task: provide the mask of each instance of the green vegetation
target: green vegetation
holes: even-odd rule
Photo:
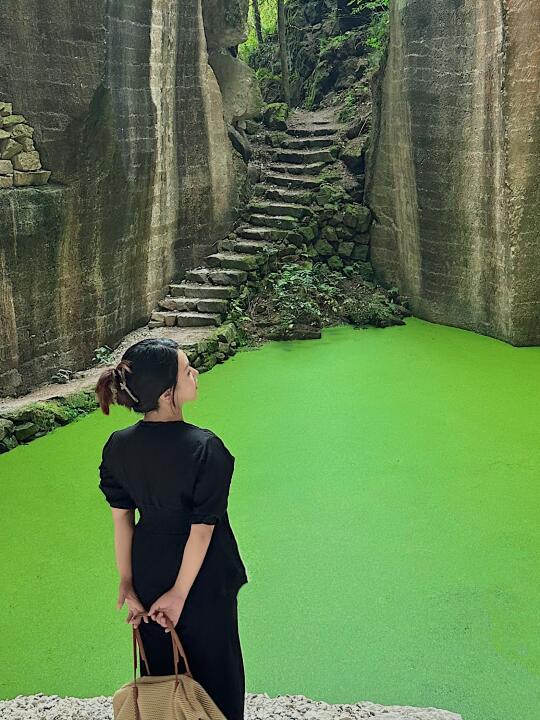
[[[98,365],[109,364],[111,361],[113,354],[113,350],[109,346],[105,345],[96,349],[94,353],[94,360]]]
[[[356,31],[351,31],[338,35],[327,37],[321,37],[319,40],[319,44],[320,54],[323,55],[329,51],[333,51],[338,49],[350,38],[356,35]]]
[[[263,120],[265,124],[270,130],[279,131],[285,131],[287,127],[286,121],[289,113],[289,108],[287,104],[282,102],[276,102],[266,105],[263,111]]]
[[[388,11],[389,5],[389,0],[349,0],[348,4],[352,7],[352,14],[358,14],[364,10],[371,10],[385,12],[383,11]]]
[[[238,326],[238,344],[251,346],[257,342],[254,338],[286,338],[302,327],[311,327],[315,330],[325,327],[349,323],[357,327],[375,326],[380,327],[403,324],[402,318],[410,314],[406,306],[406,299],[400,298],[396,287],[387,290],[375,284],[369,263],[359,261],[350,265],[344,271],[332,270],[325,262],[314,262],[310,259],[297,259],[280,265],[279,270],[265,276],[257,289],[249,291],[246,287],[241,294],[232,301],[227,321],[233,321]]]
[[[252,2],[249,3],[248,23],[248,36],[245,42],[238,46],[238,51],[239,57],[248,64],[251,64],[252,55],[256,54],[260,49],[256,33]],[[273,0],[259,0],[259,7],[263,39],[276,32],[277,20],[277,3]]]
[[[371,21],[367,29],[368,35],[366,39],[366,44],[373,49],[369,55],[369,63],[371,67],[377,67],[379,64],[387,44],[389,28],[389,6],[390,0],[349,0],[349,6],[353,7],[352,14],[357,14],[365,10],[371,10],[373,14]]]
[[[345,96],[343,109],[339,112],[339,118],[340,122],[350,122],[356,118],[358,114],[358,109],[360,101],[366,91],[362,85],[353,85],[348,91]]]
[[[255,70],[255,74],[257,79],[259,83],[263,82],[267,80],[279,80],[279,76],[271,72],[268,68],[264,67],[260,67]]]
[[[323,183],[330,183],[334,181],[338,181],[342,178],[339,170],[324,170],[316,177]]]
[[[335,11],[327,7],[318,9],[317,18],[320,22],[320,30],[315,36],[306,20],[302,3],[297,0],[289,0],[286,6],[287,40],[289,60],[289,85],[292,105],[311,110],[316,109],[328,93],[345,90],[362,76],[379,66],[386,47],[389,27],[389,0],[349,0],[351,15],[362,13],[360,26],[341,32]],[[250,5],[248,38],[238,49],[240,58],[256,71],[263,98],[268,103],[284,100],[286,95],[282,80],[282,63],[278,33],[277,0],[259,0],[258,5],[261,18],[261,33],[257,33],[253,10],[253,1]]]

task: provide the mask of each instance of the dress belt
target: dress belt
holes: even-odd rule
[[[189,534],[190,530],[192,513],[183,509],[174,510],[151,507],[139,508],[140,517],[137,523],[136,527],[147,532],[160,533]]]

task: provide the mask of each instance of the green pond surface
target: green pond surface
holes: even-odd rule
[[[270,342],[255,351],[241,352],[199,377],[199,400],[184,407],[184,419],[218,433],[237,459],[228,511],[250,579],[238,596],[247,691],[271,695],[299,694],[333,703],[369,702],[442,708],[460,713],[465,720],[537,720],[540,716],[540,348],[519,348],[470,332],[409,318],[405,326],[363,330],[345,326],[324,329],[321,340]],[[2,608],[0,697],[41,693],[85,697],[110,694],[131,677],[131,638],[124,611],[116,611],[117,584],[110,510],[97,486],[101,449],[110,433],[141,418],[117,407],[108,418],[98,411],[0,457],[2,500],[1,545]]]

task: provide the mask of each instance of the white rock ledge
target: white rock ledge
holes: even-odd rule
[[[461,715],[450,711],[429,707],[400,706],[396,705],[387,706],[367,701],[350,704],[333,704],[318,700],[312,700],[302,695],[284,695],[270,698],[266,693],[258,694],[246,693],[245,720],[442,720],[463,720]],[[56,695],[48,696],[41,694],[27,696],[18,696],[13,699],[0,701],[0,719],[8,720],[113,720],[111,697],[101,696],[90,698],[60,697]]]

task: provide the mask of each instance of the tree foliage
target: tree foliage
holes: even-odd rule
[[[353,8],[352,12],[356,14],[360,12],[365,9],[375,10],[379,10],[383,11],[388,9],[389,5],[389,0],[349,0],[348,4]]]
[[[275,34],[277,27],[277,4],[276,0],[258,0],[258,9],[261,22],[261,28],[263,39],[268,35]],[[249,3],[248,24],[248,36],[245,42],[240,45],[238,50],[240,58],[245,62],[249,64],[250,55],[256,50],[259,44],[258,42],[252,1]]]
[[[372,65],[378,65],[388,38],[389,26],[389,10],[390,0],[348,0],[348,4],[352,9],[352,14],[357,14],[365,10],[373,11],[372,18],[368,30],[368,37],[366,41],[367,45],[374,49],[369,60]]]

